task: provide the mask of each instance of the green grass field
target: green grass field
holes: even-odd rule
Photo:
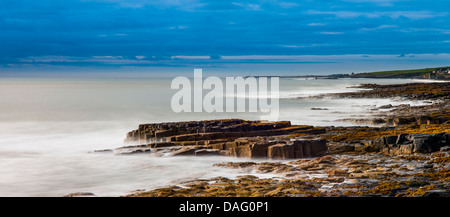
[[[375,76],[373,77],[380,76],[391,76],[396,77],[394,76],[402,77],[417,76],[421,76],[429,74],[429,73],[438,69],[446,68],[450,68],[450,67],[438,67],[434,68],[415,69],[407,70],[402,70],[384,71],[374,72],[360,73],[356,75],[367,76]]]

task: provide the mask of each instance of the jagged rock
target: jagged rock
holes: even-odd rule
[[[374,140],[371,145],[366,147],[365,150],[365,151],[370,152],[378,152],[387,147],[396,143],[397,139],[397,136],[390,136],[388,137],[379,137]]]
[[[388,154],[399,155],[406,154],[410,154],[414,153],[414,145],[412,144],[401,144],[403,145],[398,145],[392,148],[392,146],[389,150],[388,148],[385,153]]]
[[[428,144],[431,136],[430,135],[420,134],[412,134],[408,136],[408,140],[413,142],[413,152],[428,152]]]
[[[310,140],[311,144],[311,157],[315,157],[323,155],[327,152],[328,148],[327,145],[327,141],[324,139],[316,139],[314,140]]]
[[[370,123],[370,124],[374,125],[383,124],[387,123],[387,121],[381,118],[375,118],[370,120],[372,121],[368,123]]]
[[[404,125],[409,124],[414,124],[416,123],[416,119],[413,117],[397,117],[393,119],[393,125],[396,126]]]
[[[441,147],[445,146],[450,144],[448,138],[448,134],[444,133],[440,133],[436,134],[401,134],[397,136],[381,137],[376,138],[373,142],[373,144],[366,147],[365,151],[370,152],[380,152],[388,154],[401,154],[424,153],[429,153],[439,151]]]
[[[96,153],[100,153],[113,152],[113,150],[111,149],[104,149],[100,150],[95,150],[92,152]]]
[[[166,130],[156,130],[154,133],[154,137],[156,138],[160,138],[167,137],[173,135],[175,134],[173,133],[175,133],[173,129],[170,129]]]
[[[392,104],[387,104],[389,105],[384,105],[377,108],[379,109],[390,109],[394,107]]]
[[[417,118],[417,124],[423,125],[421,124],[426,124],[430,123],[431,119],[432,121],[431,117],[427,116],[421,116]]]
[[[228,151],[229,156],[238,157],[239,152],[238,151],[238,145],[239,143],[235,141],[233,142],[228,142],[224,144],[224,150]]]
[[[441,147],[440,150],[441,151],[450,151],[450,146],[443,146],[445,147]]]
[[[345,145],[343,145],[336,148],[336,151],[343,152],[351,152],[355,151],[356,147],[355,149],[355,145],[351,145],[347,144]]]
[[[441,133],[442,134],[435,134],[431,135],[425,134],[416,134],[410,135],[414,138],[412,138],[414,146],[414,152],[417,153],[429,153],[437,151],[439,151],[442,146],[446,145],[447,144],[442,144],[442,139],[445,134]]]
[[[121,155],[138,154],[145,153],[150,153],[153,151],[150,149],[133,149],[129,150],[131,149],[128,150],[119,152],[118,154]]]
[[[407,134],[401,134],[397,136],[397,139],[395,143],[398,144],[404,144],[405,142],[409,142],[408,136],[410,135]]]
[[[238,152],[237,156],[241,157],[254,158],[261,158],[266,157],[269,155],[267,153],[269,145],[271,144],[268,143],[256,143],[252,144],[249,144],[241,146],[238,147],[237,152]]]
[[[359,144],[363,145],[364,146],[368,146],[372,145],[372,142],[374,141],[370,140],[364,139],[366,140],[358,140]]]
[[[425,197],[446,197],[446,198],[450,197],[450,191],[445,189],[435,189],[433,190],[428,190],[428,192],[427,192],[422,196]]]
[[[329,170],[328,173],[329,176],[348,176],[348,172],[343,170],[335,169],[331,169],[333,170]]]
[[[294,145],[290,144],[275,144],[277,145],[273,145],[268,148],[267,156],[271,159],[291,159],[295,158],[294,151]]]
[[[328,149],[327,145],[326,144],[326,140],[322,139],[317,139],[313,140],[297,140],[293,141],[294,149],[294,157],[297,158],[303,158],[320,156],[326,153]]]

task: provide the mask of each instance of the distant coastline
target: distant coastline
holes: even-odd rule
[[[425,68],[421,69],[401,70],[384,71],[370,72],[357,73],[341,74],[319,75],[307,75],[291,76],[293,75],[285,76],[277,76],[283,78],[295,78],[328,79],[351,78],[403,78],[420,79],[443,80],[450,80],[450,66],[446,66],[447,67]],[[248,77],[271,77],[269,76],[245,76]]]

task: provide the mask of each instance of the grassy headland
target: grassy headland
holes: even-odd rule
[[[385,71],[371,72],[359,73],[350,75],[350,77],[359,78],[416,78],[435,79],[439,79],[446,80],[450,79],[450,74],[445,70],[450,69],[450,67],[446,66],[447,67],[425,68],[421,69],[399,70]]]

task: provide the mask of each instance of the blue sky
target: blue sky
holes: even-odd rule
[[[415,68],[450,65],[450,1],[385,0],[261,1],[189,0],[168,0],[164,1],[136,0],[1,0],[0,5],[0,73],[14,73],[50,71],[57,72],[98,72],[103,71],[126,72],[181,71],[195,67],[201,67],[211,71],[236,71],[244,73],[331,73],[371,71],[388,69]]]

